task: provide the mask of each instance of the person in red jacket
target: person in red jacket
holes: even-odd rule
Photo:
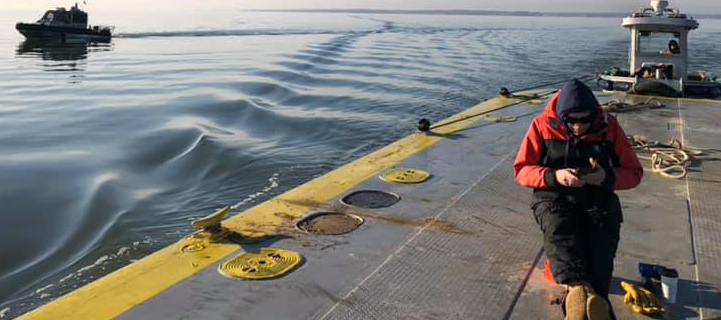
[[[622,215],[620,202],[614,190],[632,189],[640,183],[643,173],[643,169],[630,145],[624,132],[614,116],[604,113],[592,92],[585,84],[575,79],[564,84],[548,103],[543,113],[534,118],[520,146],[514,165],[515,178],[520,185],[533,188],[533,214],[544,235],[544,248],[555,280],[569,288],[563,305],[566,319],[616,319],[607,297],[613,271],[613,264],[619,240]]]

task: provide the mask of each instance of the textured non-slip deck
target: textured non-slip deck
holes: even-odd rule
[[[698,161],[690,168],[687,180],[690,217],[694,246],[694,253],[696,272],[695,292],[698,296],[699,315],[704,319],[721,319],[721,262],[721,111],[721,103],[677,103],[683,120],[684,136],[684,142],[692,146],[706,149],[710,159]]]
[[[499,319],[512,311],[517,292],[521,289],[529,270],[539,254],[540,242],[533,219],[529,219],[528,196],[519,192],[510,170],[515,152],[511,152],[486,175],[463,193],[458,201],[439,212],[436,216],[465,229],[457,233],[444,232],[422,229],[417,232],[345,297],[320,319]]]

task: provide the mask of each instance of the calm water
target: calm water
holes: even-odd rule
[[[355,159],[412,132],[421,116],[437,121],[494,95],[500,86],[518,88],[592,74],[596,69],[626,65],[628,33],[617,19],[554,18],[316,13],[201,12],[192,17],[153,18],[148,14],[105,16],[103,23],[116,25],[118,35],[110,44],[49,46],[30,45],[14,29],[14,22],[38,19],[41,12],[15,13],[0,22],[0,214],[0,314],[5,308],[8,319],[175,241],[190,232],[189,221],[226,204],[246,209]],[[692,67],[720,73],[721,21],[707,19],[692,36]]]

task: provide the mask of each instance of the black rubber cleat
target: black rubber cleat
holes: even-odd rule
[[[425,132],[429,130],[431,124],[429,120],[425,118],[423,118],[419,120],[418,125],[418,130]]]

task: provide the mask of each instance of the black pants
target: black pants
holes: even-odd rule
[[[590,283],[596,293],[607,299],[613,271],[613,264],[619,240],[620,227],[622,220],[621,208],[617,196],[613,195],[612,200],[603,205],[578,205],[565,200],[542,201],[533,205],[534,215],[544,235],[544,246],[546,257],[551,261],[551,267],[555,280],[560,283],[565,284],[572,282],[585,281]]]

